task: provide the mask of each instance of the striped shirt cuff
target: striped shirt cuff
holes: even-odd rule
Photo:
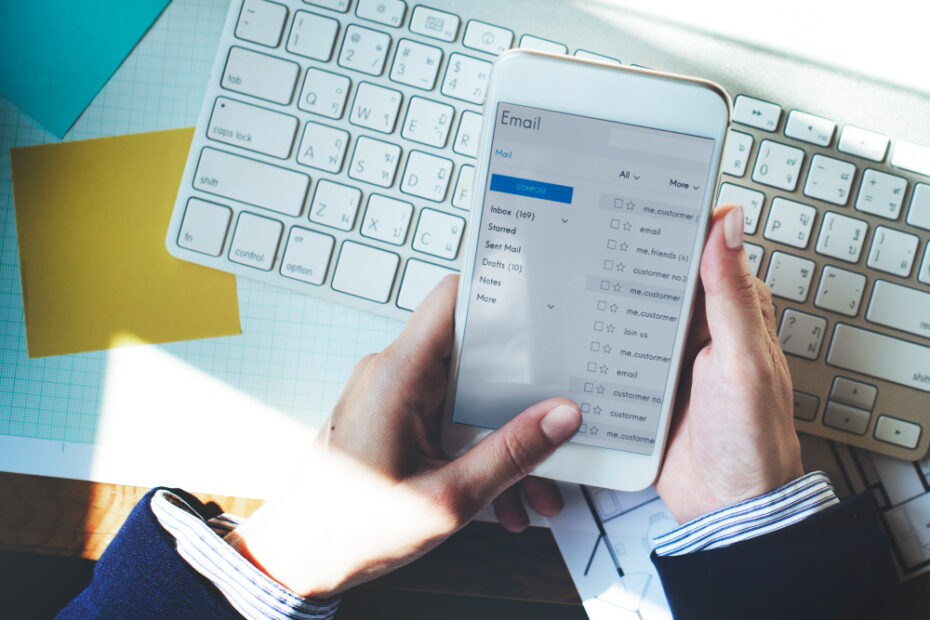
[[[711,512],[686,523],[674,530],[654,538],[655,551],[658,556],[671,556],[724,547],[784,528],[839,502],[834,492],[832,483],[824,472],[816,470],[766,494]]]
[[[222,537],[240,524],[240,518],[225,513],[206,522],[177,495],[162,489],[151,498],[151,509],[163,528],[175,538],[179,555],[199,573],[212,582],[234,608],[247,619],[299,620],[331,620],[338,609],[339,599],[315,601],[301,597],[266,575],[225,542]]]

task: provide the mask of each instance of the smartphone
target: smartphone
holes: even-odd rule
[[[696,287],[700,255],[706,237],[731,104],[722,87],[704,80],[517,49],[500,55],[491,72],[476,170],[465,267],[460,278],[449,386],[444,409],[442,444],[450,456],[461,454],[534,402],[557,395],[572,399],[582,409],[583,423],[576,435],[533,473],[550,478],[630,491],[648,487],[658,474],[673,405]]]

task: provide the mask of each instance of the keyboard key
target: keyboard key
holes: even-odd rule
[[[732,118],[733,122],[747,125],[771,132],[776,130],[780,119],[781,107],[775,104],[738,94],[735,99]]]
[[[477,104],[482,104],[484,100],[491,67],[491,63],[468,56],[455,53],[450,56],[441,89],[442,94],[454,98]]]
[[[907,223],[912,226],[930,230],[930,185],[921,183],[917,183],[914,188],[909,207],[907,218]]]
[[[803,191],[804,195],[841,206],[847,203],[856,168],[853,164],[818,154],[812,157],[810,167]]]
[[[910,449],[916,448],[921,434],[921,426],[915,423],[906,421],[886,415],[880,415],[877,420],[874,435],[876,439]]]
[[[889,142],[887,136],[846,124],[841,133],[837,147],[839,151],[863,158],[878,162],[884,161]]]
[[[761,141],[752,176],[752,180],[759,183],[779,188],[788,191],[793,191],[797,184],[798,177],[804,158],[804,150],[768,140]]]
[[[900,213],[907,184],[906,179],[868,168],[863,175],[855,206],[857,210],[889,219],[896,220]]]
[[[342,167],[349,139],[349,132],[313,122],[307,122],[296,159],[300,164],[334,173],[339,172]]]
[[[873,293],[865,316],[868,321],[910,333],[919,336],[930,338],[930,292],[922,291],[883,280],[876,280],[873,286]]]
[[[444,200],[453,169],[453,161],[417,151],[411,151],[409,155],[401,184],[401,191],[410,194],[433,201],[440,202]]]
[[[802,303],[807,299],[811,282],[816,265],[813,261],[789,254],[777,251],[772,253],[765,281],[771,290],[773,295]]]
[[[575,51],[574,56],[581,59],[595,61],[609,64],[620,65],[621,63],[619,59],[587,51],[585,50],[579,49]]]
[[[276,112],[223,97],[219,97],[215,102],[207,132],[208,138],[282,159],[289,157],[294,141],[298,122],[295,117]]]
[[[816,416],[817,410],[819,406],[819,399],[815,396],[801,392],[793,391],[793,401],[794,417],[800,419],[807,421],[813,421]]]
[[[791,309],[786,309],[783,314],[781,324],[778,335],[780,346],[785,353],[808,359],[813,360],[818,359],[820,350],[826,330],[827,322],[825,318]]]
[[[283,276],[316,285],[322,284],[326,275],[335,241],[332,236],[295,226],[291,228],[281,265],[280,272]]]
[[[526,34],[521,37],[519,44],[519,48],[533,50],[555,54],[567,54],[568,48],[563,44]]]
[[[872,411],[877,395],[877,389],[875,386],[846,378],[837,375],[834,380],[829,399],[836,402],[865,410]]]
[[[297,11],[293,23],[286,48],[290,52],[306,57],[326,62],[330,61],[340,23],[334,19],[303,11]]]
[[[817,253],[852,263],[858,262],[868,227],[865,221],[830,212],[824,214],[816,248]]]
[[[482,121],[482,115],[471,111],[466,111],[461,114],[458,129],[452,151],[476,159]]]
[[[350,0],[303,0],[305,3],[340,12],[344,13],[348,11]]]
[[[764,252],[764,247],[752,243],[744,242],[743,246],[749,263],[751,272],[755,278],[759,273]]]
[[[352,161],[348,174],[352,178],[383,187],[390,187],[394,181],[401,153],[399,146],[363,136],[357,139]]]
[[[892,166],[927,176],[930,176],[930,147],[925,146],[903,141],[897,141],[891,159]]]
[[[351,82],[348,77],[314,68],[308,68],[302,91],[298,103],[299,108],[306,111],[333,119],[339,119],[343,113]]]
[[[445,276],[457,271],[415,259],[411,259],[407,262],[397,300],[398,307],[413,311],[419,304]]]
[[[355,100],[349,120],[353,124],[384,133],[393,133],[402,99],[402,93],[398,91],[381,87],[363,81],[357,88]]]
[[[866,432],[871,416],[870,412],[860,409],[839,403],[828,401],[824,414],[823,423],[827,426],[862,436]]]
[[[754,139],[751,135],[733,130],[729,130],[723,155],[721,167],[722,172],[733,176],[742,177],[745,173]]]
[[[439,148],[445,147],[454,114],[454,107],[419,97],[413,97],[409,105],[401,134],[406,139]]]
[[[402,24],[406,10],[406,3],[402,0],[358,0],[356,11],[356,15],[361,18],[393,27],[398,27]]]
[[[177,242],[179,246],[213,256],[218,256],[222,251],[226,237],[232,212],[229,208],[195,198],[190,198],[186,207]]]
[[[391,40],[390,35],[352,24],[347,27],[338,61],[339,66],[376,76],[380,75],[383,71]]]
[[[210,148],[203,148],[193,182],[196,189],[292,216],[299,216],[310,184],[310,176]]]
[[[361,199],[361,191],[356,188],[325,180],[320,180],[317,184],[309,216],[311,221],[338,229],[348,231],[353,229],[358,209]]]
[[[875,231],[869,256],[866,264],[871,268],[902,277],[908,277],[911,271],[916,253],[919,240],[917,236],[882,226],[878,226]]]
[[[390,74],[390,80],[426,90],[430,90],[434,88],[443,53],[440,48],[408,40],[403,38],[398,44],[397,50]]]
[[[221,86],[226,89],[285,105],[291,102],[300,68],[296,63],[234,46],[229,51],[224,73],[221,80]]]
[[[930,241],[928,241],[926,245],[922,263],[917,275],[919,281],[926,284],[930,284]]]
[[[765,197],[764,193],[729,183],[722,183],[718,196],[717,205],[732,203],[742,205],[744,212],[744,234],[755,235],[759,222],[759,218]]]
[[[802,249],[807,247],[816,212],[815,207],[777,197],[772,201],[764,234],[764,238]]]
[[[284,225],[279,221],[259,216],[243,211],[239,215],[229,254],[229,260],[245,265],[266,271],[271,269],[275,260],[278,246]]]
[[[451,260],[455,258],[457,254],[465,224],[465,220],[460,217],[424,207],[420,212],[419,219],[412,246],[414,250]]]
[[[386,303],[390,296],[399,263],[398,255],[356,242],[345,241],[342,246],[333,278],[332,289],[381,303]]]
[[[456,15],[419,5],[414,8],[409,27],[412,32],[428,37],[444,41],[451,42],[456,39],[460,22],[460,18]]]
[[[459,170],[459,174],[452,200],[453,207],[460,209],[467,210],[471,210],[471,201],[472,189],[474,182],[474,166],[462,165]]]
[[[930,348],[874,332],[839,323],[834,327],[834,333],[826,360],[831,365],[851,371],[885,380],[926,392],[930,392]]]
[[[827,264],[823,269],[819,285],[814,302],[815,306],[852,317],[857,315],[867,279],[863,274],[838,268]]]
[[[494,55],[502,53],[512,46],[514,35],[510,30],[475,20],[470,20],[467,25],[463,39],[463,46]]]
[[[377,194],[370,194],[368,204],[362,226],[361,235],[396,245],[402,245],[406,238],[413,211],[413,204]]]
[[[244,0],[235,31],[235,37],[274,48],[278,46],[288,11],[286,6],[273,2],[262,0]]]
[[[824,147],[829,146],[835,131],[835,123],[825,118],[796,110],[792,110],[789,114],[786,123],[784,133],[788,137]]]

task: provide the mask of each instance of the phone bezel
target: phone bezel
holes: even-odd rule
[[[699,258],[706,237],[732,105],[728,94],[718,85],[709,81],[633,67],[621,66],[526,50],[509,50],[497,59],[491,72],[479,145],[479,154],[472,191],[472,213],[463,272],[460,278],[455,318],[455,332],[443,418],[441,437],[443,447],[451,457],[464,453],[493,431],[452,421],[461,345],[469,304],[460,301],[469,300],[487,183],[492,138],[498,104],[503,102],[710,138],[714,139],[714,152],[704,186],[715,189],[704,194],[699,225],[701,234],[697,235],[692,255]],[[631,491],[645,488],[655,481],[664,452],[696,289],[699,260],[692,260],[683,305],[689,315],[678,323],[673,357],[657,430],[656,448],[650,456],[590,445],[565,444],[535,470],[533,474],[555,479]]]

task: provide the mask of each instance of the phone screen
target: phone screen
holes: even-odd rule
[[[553,396],[566,396],[580,405],[584,421],[573,442],[645,454],[653,452],[681,317],[688,314],[684,299],[697,235],[701,232],[701,211],[715,145],[712,139],[501,102],[497,107],[487,180],[477,207],[481,209],[476,255],[460,352],[453,422],[495,429],[534,402]]]

